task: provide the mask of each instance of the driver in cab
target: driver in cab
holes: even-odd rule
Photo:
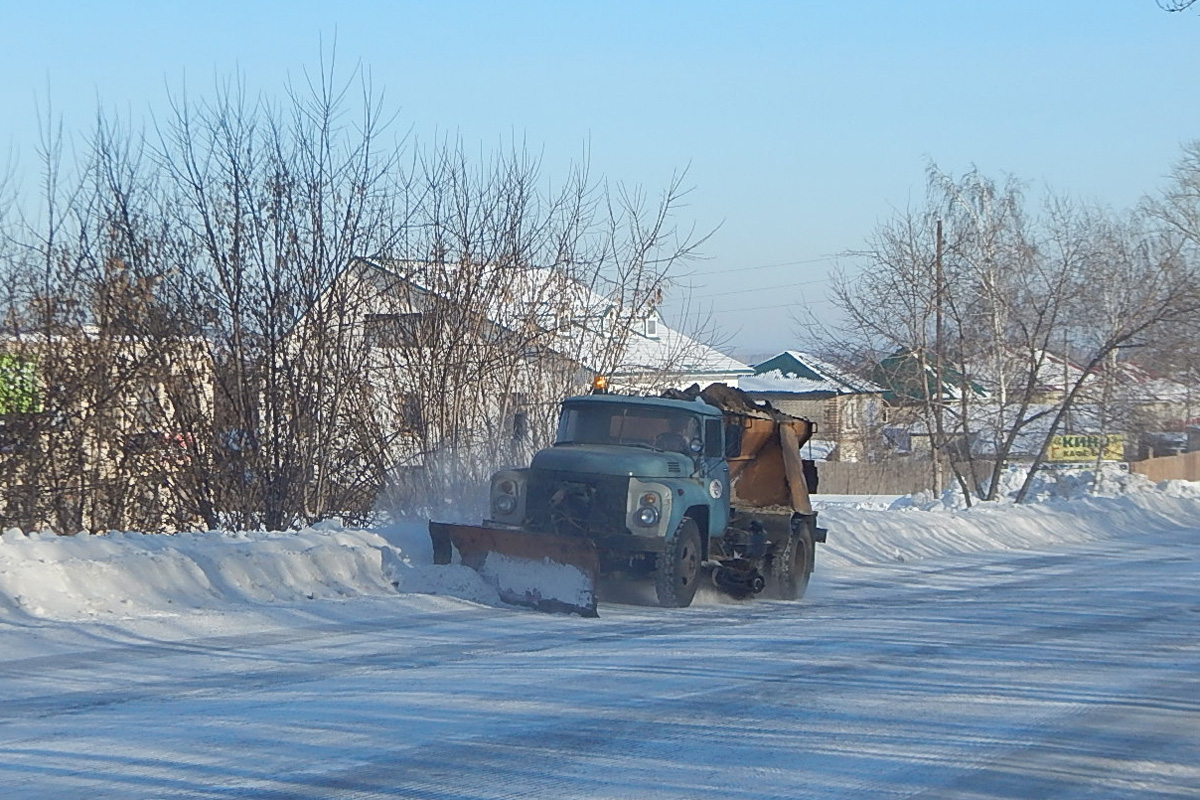
[[[669,422],[670,428],[657,436],[655,440],[655,446],[659,449],[689,455],[693,455],[692,442],[698,439],[699,430],[695,417],[671,417]]]

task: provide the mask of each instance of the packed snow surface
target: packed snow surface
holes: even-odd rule
[[[366,797],[482,798],[509,797],[1184,797],[1200,793],[1200,641],[1195,632],[1200,588],[1193,544],[1200,536],[1200,483],[1150,483],[1136,474],[1069,472],[1038,480],[1031,505],[1011,503],[1021,475],[1005,475],[1000,501],[968,507],[957,497],[821,497],[817,503],[829,542],[820,546],[809,596],[799,603],[737,602],[703,590],[690,610],[667,610],[602,600],[599,620],[537,614],[507,607],[479,574],[461,565],[434,566],[423,522],[362,531],[333,522],[294,532],[58,535],[8,530],[0,543],[0,798]]]

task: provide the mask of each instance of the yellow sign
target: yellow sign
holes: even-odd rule
[[[1098,434],[1096,435],[1060,435],[1052,437],[1049,449],[1049,460],[1056,462],[1075,462],[1120,461],[1124,459],[1124,434]]]

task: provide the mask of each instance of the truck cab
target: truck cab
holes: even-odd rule
[[[528,468],[502,471],[493,477],[491,492],[491,521],[532,531],[590,538],[601,548],[623,552],[661,552],[685,516],[695,521],[702,535],[702,544],[725,529],[729,521],[729,467],[725,459],[723,413],[703,401],[597,394],[570,398],[563,403],[555,444],[537,453]]]

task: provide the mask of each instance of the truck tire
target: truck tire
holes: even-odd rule
[[[814,546],[810,527],[806,522],[789,537],[787,546],[773,558],[771,569],[771,580],[769,584],[770,596],[781,600],[799,600],[805,594],[813,566]]]
[[[702,550],[699,531],[694,519],[684,516],[666,550],[658,555],[655,577],[655,585],[658,602],[663,607],[683,608],[689,606],[694,598],[701,575]]]

